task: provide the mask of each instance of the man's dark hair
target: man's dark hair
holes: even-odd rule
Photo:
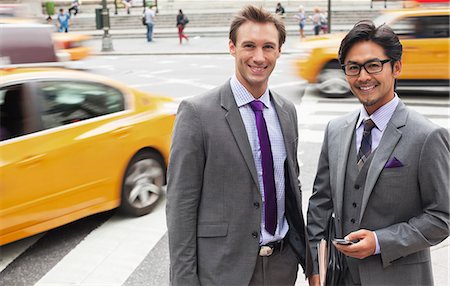
[[[402,55],[402,45],[394,31],[389,26],[384,24],[378,27],[370,20],[364,20],[357,23],[344,38],[341,43],[339,50],[339,60],[341,64],[345,64],[345,59],[352,46],[357,43],[363,41],[370,41],[375,43],[382,47],[388,58],[392,60],[390,65],[393,67],[395,62],[400,60]]]
[[[239,27],[243,24],[248,21],[258,23],[273,23],[278,31],[279,39],[279,49],[283,45],[286,39],[286,31],[285,26],[282,20],[277,16],[272,14],[261,7],[261,8],[256,7],[252,5],[250,5],[243,8],[233,19],[230,27],[229,38],[234,44],[236,44],[237,34]]]

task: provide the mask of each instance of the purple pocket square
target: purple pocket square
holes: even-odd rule
[[[391,158],[385,165],[384,168],[396,168],[404,166],[401,161],[400,161],[395,157]]]

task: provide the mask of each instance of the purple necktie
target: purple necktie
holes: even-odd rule
[[[264,190],[265,229],[274,236],[277,225],[277,211],[276,192],[274,176],[273,160],[266,122],[263,116],[263,112],[264,106],[263,102],[255,100],[249,103],[255,114],[257,131],[260,145],[261,155],[261,161],[263,178]]]

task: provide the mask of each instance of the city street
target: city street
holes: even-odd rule
[[[0,285],[8,286],[85,285],[130,285],[169,285],[167,236],[166,232],[165,199],[163,199],[150,215],[138,218],[130,218],[113,211],[93,216],[42,234],[0,247]],[[223,54],[171,55],[108,55],[92,57],[76,65],[92,72],[107,76],[141,90],[180,99],[200,94],[225,82],[234,73],[234,59],[229,55]],[[281,56],[270,80],[271,89],[291,100],[296,105],[299,119],[299,158],[303,191],[303,206],[306,211],[316,170],[324,129],[330,119],[344,114],[359,107],[358,101],[352,97],[346,98],[323,98],[310,86],[296,76],[293,64],[295,53],[289,53]],[[449,113],[450,107],[448,94],[431,94],[427,92],[399,94],[406,104],[436,123],[450,130]],[[432,249],[436,285],[448,285],[449,263],[449,239]],[[307,285],[300,275],[297,285]],[[175,47],[177,39],[173,39]]]

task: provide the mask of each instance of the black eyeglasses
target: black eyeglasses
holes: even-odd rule
[[[356,76],[360,74],[362,66],[366,70],[368,74],[372,74],[381,72],[383,69],[383,65],[388,62],[393,61],[390,59],[381,60],[375,59],[377,60],[370,60],[362,64],[355,63],[351,63],[347,64],[341,66],[344,72],[347,76]]]

